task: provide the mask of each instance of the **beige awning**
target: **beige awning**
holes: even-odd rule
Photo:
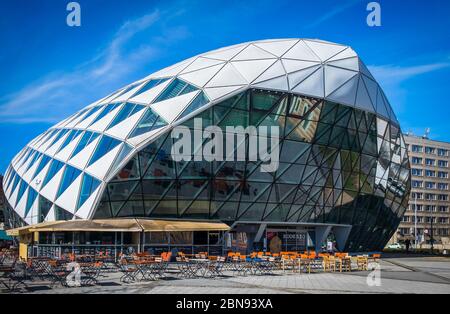
[[[162,232],[201,231],[227,231],[231,228],[227,224],[215,222],[207,222],[185,221],[180,221],[152,220],[138,219],[138,221],[142,227],[145,232]]]
[[[11,236],[18,236],[24,234],[35,232],[143,232],[165,232],[198,231],[227,231],[231,228],[224,223],[216,222],[175,221],[126,218],[121,219],[86,220],[54,221],[56,222],[44,222],[39,224],[13,229],[7,230],[7,234]]]
[[[52,225],[46,226],[41,226],[37,225],[30,228],[29,231],[32,232],[89,232],[87,231],[96,232],[138,232],[142,231],[142,229],[135,219],[111,219],[109,220],[78,220],[62,221]]]
[[[11,236],[19,236],[24,234],[31,233],[30,229],[31,229],[38,226],[41,227],[47,227],[60,223],[60,221],[56,221],[52,222],[45,222],[38,224],[34,225],[30,225],[22,227],[6,230],[5,230],[8,235]]]

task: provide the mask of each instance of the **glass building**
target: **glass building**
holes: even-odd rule
[[[381,250],[394,233],[407,207],[410,189],[409,164],[406,148],[398,121],[383,91],[355,52],[348,46],[316,40],[283,39],[245,43],[201,54],[162,70],[129,85],[86,107],[32,140],[13,160],[7,171],[3,185],[8,202],[8,220],[11,225],[36,224],[44,221],[138,217],[142,218],[209,221],[222,221],[233,227],[226,241],[246,249],[291,250],[314,246],[318,251],[327,239],[333,239],[340,250],[359,251]],[[232,150],[221,153],[222,158],[212,161],[195,158],[208,142],[208,138],[199,146],[192,145],[191,160],[175,161],[171,150],[178,139],[172,136],[173,128],[182,126],[200,134],[211,126],[216,126],[226,134],[228,127],[278,127],[278,134],[268,134],[268,142],[275,137],[279,145],[269,147],[269,151],[279,150],[279,166],[274,172],[261,172],[263,161],[251,157],[251,136],[246,132],[232,144]],[[241,148],[246,152],[243,158],[227,158],[236,157]],[[223,147],[227,146],[230,138],[224,137]]]

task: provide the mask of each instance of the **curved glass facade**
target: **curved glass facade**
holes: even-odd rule
[[[318,40],[292,38],[248,42],[203,53],[146,76],[90,104],[29,142],[13,159],[2,183],[8,204],[7,219],[11,227],[57,220],[126,217],[215,220],[229,223],[238,238],[260,246],[264,230],[268,241],[279,229],[300,230],[318,250],[327,232],[333,235],[340,250],[362,251],[380,250],[395,230],[406,208],[410,189],[408,157],[398,121],[382,89],[354,50],[349,46]],[[172,156],[180,139],[171,135],[181,126],[194,137],[183,162]],[[218,139],[212,128],[221,133],[222,150],[209,143]],[[269,143],[268,159],[261,155],[261,146]],[[195,140],[195,134],[202,134],[203,143]],[[250,130],[258,130],[256,143]],[[269,173],[261,171],[276,165]],[[268,128],[272,133],[259,133]],[[273,165],[274,156],[279,157]]]
[[[194,118],[202,118],[202,130],[211,125],[217,125],[225,132],[227,126],[280,126],[280,163],[277,172],[265,173],[260,171],[260,162],[250,161],[248,154],[245,161],[233,161],[213,162],[201,161],[175,162],[171,156],[171,149],[175,140],[167,133],[160,136],[132,158],[107,185],[94,218],[123,217],[177,218],[188,219],[217,219],[231,223],[238,221],[295,222],[353,225],[347,244],[347,250],[380,250],[393,234],[407,206],[410,188],[409,177],[409,164],[403,139],[399,126],[368,112],[328,101],[285,93],[254,89],[239,94],[207,109],[181,124],[195,130]],[[241,145],[249,146],[248,135],[244,141],[235,143],[236,152]]]

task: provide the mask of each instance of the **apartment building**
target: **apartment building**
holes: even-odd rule
[[[449,167],[450,159],[450,143],[443,142],[432,140],[424,136],[405,135],[405,140],[408,150],[411,166],[411,193],[408,208],[398,229],[397,235],[397,240],[402,240],[407,238],[414,239],[415,228],[417,229],[418,243],[430,243],[431,233],[436,244],[443,242],[447,244],[450,233],[450,189]]]

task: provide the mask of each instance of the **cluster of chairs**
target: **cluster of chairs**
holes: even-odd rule
[[[122,273],[120,281],[124,283],[130,283],[140,281],[158,280],[165,276],[172,254],[169,252],[164,252],[159,256],[151,255],[147,253],[143,253],[133,254],[129,256],[122,254],[119,257],[118,267]]]
[[[306,252],[282,252],[278,253],[262,252],[253,252],[247,255],[236,252],[230,252],[225,256],[210,256],[205,252],[194,254],[186,254],[179,252],[174,258],[170,252],[165,252],[159,255],[152,255],[148,253],[139,253],[130,255],[120,254],[118,262],[109,262],[110,257],[67,254],[58,259],[44,258],[30,258],[26,262],[19,259],[17,252],[0,252],[0,285],[10,291],[16,291],[28,288],[27,283],[35,281],[44,281],[52,285],[70,286],[74,282],[67,279],[75,270],[79,271],[79,286],[96,285],[103,272],[110,271],[121,273],[120,282],[125,283],[131,283],[141,281],[155,281],[172,274],[182,278],[213,278],[224,277],[226,272],[235,276],[262,275],[271,275],[278,271],[286,271],[311,273],[312,272],[337,272],[368,271],[373,263],[379,263],[380,254],[350,256],[348,253],[339,253],[331,254],[308,251]]]
[[[272,274],[278,267],[277,258],[279,257],[276,253],[274,257],[271,253],[258,252],[253,252],[249,255],[244,255],[238,252],[229,252],[227,255],[228,266],[227,269],[233,272],[234,275],[242,276],[251,275],[268,275]]]
[[[3,288],[10,292],[15,291],[19,291],[26,288],[25,280],[26,278],[26,274],[24,265],[19,261],[17,251],[9,250],[2,250],[0,253],[0,288]]]
[[[33,281],[37,280],[42,281],[48,281],[52,286],[56,285],[67,286],[75,285],[80,286],[96,285],[104,267],[103,262],[86,260],[73,256],[68,259],[30,258],[26,263],[27,279]]]
[[[224,265],[226,261],[225,257],[219,256],[209,256],[207,252],[201,252],[193,255],[187,254],[180,252],[176,258],[176,266],[178,270],[178,276],[184,278],[215,278],[224,276]]]
[[[312,251],[300,253],[294,252],[281,252],[281,270],[291,270],[301,272],[303,271],[308,273],[315,272],[340,272],[363,271],[367,271],[373,263],[378,263],[381,256],[380,254],[364,255],[359,255],[353,256],[347,253],[336,253],[332,254],[328,253],[321,253],[317,254]]]
[[[104,263],[100,261],[96,261],[86,260],[81,257],[79,258],[73,255],[63,257],[59,259],[55,259],[44,257],[34,258],[30,258],[26,261],[19,259],[17,253],[13,258],[7,259],[3,259],[0,268],[1,285],[10,292],[28,290],[31,284],[44,284],[53,287],[57,285],[66,286],[81,286],[94,285],[98,283],[98,279],[104,269]]]

